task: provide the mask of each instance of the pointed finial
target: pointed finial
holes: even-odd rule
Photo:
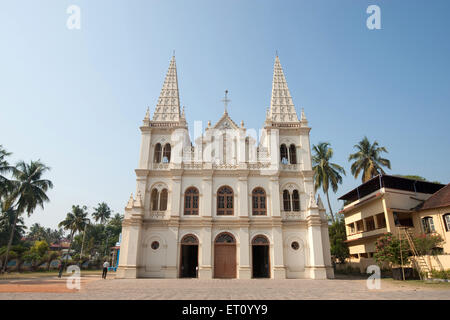
[[[175,57],[175,49],[173,49],[173,57]]]
[[[224,104],[224,114],[227,114],[227,109],[228,103],[232,100],[229,100],[227,96],[228,96],[228,90],[225,90],[225,96],[223,100],[222,101]]]
[[[183,106],[182,109],[182,117],[185,118],[185,106]]]
[[[318,207],[316,203],[314,194],[315,193],[311,192],[310,193],[309,208],[316,208]]]
[[[241,128],[244,128],[244,122],[245,121],[241,120]]]
[[[133,197],[133,193],[131,193],[129,200],[127,204],[126,208],[131,209],[133,206],[134,201]]]
[[[276,50],[276,57],[278,57],[278,50]]]
[[[208,124],[208,128],[212,127],[211,126],[211,121],[209,119]]]
[[[134,202],[134,205],[132,206],[137,207],[142,207],[142,200],[140,191],[138,190],[136,198]]]
[[[145,120],[149,120],[150,116],[149,110],[149,106],[146,111],[146,113],[144,119]]]
[[[307,121],[304,110],[304,108],[302,108],[301,115],[301,121]]]

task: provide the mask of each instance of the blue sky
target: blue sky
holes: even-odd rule
[[[302,1],[257,1],[229,0],[225,1],[54,0],[2,1],[0,15],[0,144],[14,153],[11,161],[40,159],[53,169],[48,176],[56,186],[49,194],[51,202],[26,219],[27,226],[37,222],[54,228],[75,203],[91,207],[104,200],[117,212],[122,212],[130,193],[136,191],[134,170],[138,161],[140,138],[139,126],[148,106],[154,110],[172,52],[176,50],[181,103],[185,106],[190,129],[196,120],[217,122],[223,111],[222,97],[225,89],[230,90],[229,114],[237,122],[244,120],[247,128],[261,128],[270,101],[273,61],[277,49],[298,113],[303,106],[312,129],[310,142],[329,141],[335,151],[334,161],[344,166],[347,172],[338,196],[359,184],[351,175],[347,158],[356,143],[365,135],[387,147],[392,165],[391,174],[415,174],[446,183],[450,182],[450,136],[448,132],[450,116],[450,32],[449,22],[450,2],[445,0],[423,1],[378,0]],[[375,3],[381,7],[381,30],[368,30],[366,7]],[[67,9],[72,3],[81,7],[81,30],[66,29]],[[340,208],[335,195],[331,195],[334,210]]]

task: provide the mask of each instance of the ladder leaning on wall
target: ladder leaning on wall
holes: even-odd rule
[[[419,274],[421,280],[424,280],[423,277],[425,274],[425,279],[430,278],[432,277],[431,273],[431,269],[429,265],[428,265],[424,256],[420,255],[419,254],[416,249],[414,243],[413,238],[412,231],[410,228],[406,227],[398,227],[400,231],[399,233],[400,239],[401,240],[402,235],[405,235],[405,237],[409,244],[412,253],[414,257],[414,263]]]

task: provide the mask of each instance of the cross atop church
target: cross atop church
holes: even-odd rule
[[[231,102],[231,100],[229,100],[227,96],[228,96],[228,90],[225,90],[225,96],[223,100],[222,101],[224,104],[224,113],[227,113],[227,107],[230,101]]]

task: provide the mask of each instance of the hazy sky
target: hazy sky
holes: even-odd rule
[[[174,48],[176,52],[181,103],[186,106],[187,119],[191,130],[195,120],[217,122],[223,111],[222,97],[225,89],[230,91],[229,115],[238,123],[244,119],[246,127],[259,129],[263,125],[266,109],[270,103],[272,74],[275,51],[278,51],[298,114],[303,106],[311,128],[311,144],[329,140],[335,152],[334,160],[348,171],[338,196],[361,183],[351,176],[348,158],[355,144],[365,135],[387,147],[392,165],[391,174],[414,174],[445,183],[450,182],[450,137],[449,133],[450,113],[450,31],[449,23],[450,1],[349,0],[331,1],[261,1],[229,0],[225,1],[51,0],[2,0],[0,15],[0,143],[14,154],[10,161],[40,159],[53,169],[48,176],[55,184],[49,195],[51,202],[25,220],[28,225],[37,222],[54,228],[74,204],[84,204],[91,208],[101,201],[107,202],[114,211],[122,213],[131,192],[135,191],[135,169],[138,163],[141,123],[148,105],[153,112]],[[367,30],[367,7],[373,3],[381,7],[381,30]],[[66,27],[67,9],[71,4],[81,7],[81,30],[70,30]],[[332,200],[335,211],[341,206],[333,193]]]

